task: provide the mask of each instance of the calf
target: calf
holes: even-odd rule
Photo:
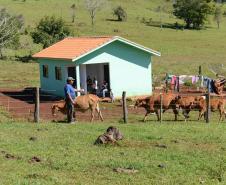
[[[82,112],[86,112],[87,110],[91,110],[91,121],[92,123],[94,119],[94,115],[95,111],[99,114],[98,115],[102,122],[103,121],[103,117],[101,112],[99,104],[100,100],[96,95],[88,94],[89,95],[80,96],[76,97],[75,101],[75,105],[74,106],[76,110]],[[52,110],[52,115],[55,116],[57,111],[59,111],[64,114],[67,114],[67,110],[66,103],[65,101],[60,101],[60,102],[53,104],[51,108]]]

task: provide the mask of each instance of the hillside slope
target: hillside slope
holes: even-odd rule
[[[160,21],[160,15],[155,9],[162,3],[161,0],[125,0],[121,1],[117,0],[109,0],[97,15],[95,22],[95,26],[92,28],[90,19],[88,13],[85,8],[84,0],[27,0],[26,2],[11,0],[0,0],[1,6],[7,8],[11,12],[17,14],[21,14],[24,16],[26,26],[34,27],[35,25],[43,16],[48,15],[62,16],[73,29],[75,36],[90,35],[118,35],[139,43],[151,48],[159,51],[162,53],[162,57],[155,57],[153,63],[153,70],[155,75],[158,75],[166,73],[181,74],[197,74],[199,65],[203,65],[203,74],[211,76],[212,74],[208,69],[207,65],[212,63],[217,64],[226,64],[226,46],[224,40],[226,33],[226,21],[224,17],[220,29],[217,29],[217,25],[213,22],[213,18],[210,17],[207,25],[207,29],[197,31],[195,30],[179,30],[168,28],[162,28],[145,25],[142,21],[142,19],[148,20],[151,19],[155,22]],[[128,20],[125,22],[109,21],[106,19],[114,19],[112,9],[118,5],[120,5],[126,9],[128,16]],[[164,24],[172,24],[176,22],[183,23],[182,21],[177,19],[173,16],[163,12],[162,17]],[[70,7],[74,2],[77,6],[76,13],[76,19],[74,24],[71,23],[71,11]]]

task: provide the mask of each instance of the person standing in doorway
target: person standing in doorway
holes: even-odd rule
[[[85,91],[82,89],[80,90],[76,89],[72,86],[75,80],[74,78],[70,77],[67,78],[67,83],[64,87],[65,98],[66,102],[67,114],[67,122],[72,124],[75,123],[76,119],[75,118],[75,111],[74,106],[75,104],[76,92],[81,92]]]
[[[106,94],[107,91],[108,93],[108,84],[105,80],[102,85],[102,91],[101,89],[103,98],[105,98]]]

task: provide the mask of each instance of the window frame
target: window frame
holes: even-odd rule
[[[55,79],[61,81],[62,79],[62,68],[58,66],[55,66]]]
[[[46,65],[42,65],[42,69],[43,75],[44,78],[48,78],[49,76],[49,69],[48,65],[44,64]]]

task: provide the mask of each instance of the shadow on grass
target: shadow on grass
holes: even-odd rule
[[[24,63],[28,63],[33,61],[32,55],[28,55],[24,56],[15,56],[16,61],[20,61]]]
[[[117,19],[104,19],[107,21],[119,22],[123,22]]]

